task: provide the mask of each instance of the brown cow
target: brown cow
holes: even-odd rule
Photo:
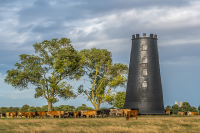
[[[137,116],[138,116],[139,110],[130,110],[132,111],[127,111],[127,115],[126,120],[130,120],[129,119],[131,116],[133,120],[133,116],[135,116],[137,121]]]
[[[88,111],[86,110],[82,110],[80,111],[81,113],[81,117],[83,117],[83,113]]]
[[[127,111],[131,111],[131,109],[120,109],[118,110],[123,110],[124,115],[123,113],[124,117],[128,116],[127,115]]]
[[[165,113],[170,115],[170,109],[166,109],[165,112]]]
[[[36,115],[36,113],[35,112],[31,112],[33,117],[33,119]]]
[[[22,113],[24,112],[20,111],[18,112],[18,116],[22,117]]]
[[[179,111],[178,110],[177,115],[185,115],[185,112],[181,112]]]
[[[192,112],[192,117],[193,115],[198,116],[197,112]]]
[[[61,117],[61,111],[49,111],[48,110],[47,115],[51,116],[51,118],[54,118],[55,116],[59,116],[60,119]]]
[[[10,112],[6,112],[6,117],[9,117],[10,116]]]
[[[17,117],[17,111],[14,111],[10,113],[10,115],[12,118]]]
[[[197,112],[192,112],[188,111],[187,115],[190,116],[198,116]]]
[[[46,118],[47,116],[47,115],[45,111],[39,111],[38,114],[40,118]]]
[[[84,115],[88,118],[90,116],[96,117],[97,115],[97,110],[87,110],[87,112],[83,112],[82,114],[84,117]]]
[[[76,116],[79,117],[81,116],[81,112],[74,111],[73,116],[74,114],[74,118],[76,118]]]
[[[21,111],[17,114],[20,116],[24,116],[25,118],[30,117],[28,118],[32,118],[33,114],[32,116],[32,112],[23,112]]]

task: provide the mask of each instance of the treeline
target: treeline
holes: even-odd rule
[[[190,112],[195,112],[199,113],[200,111],[200,104],[198,108],[195,107],[190,105],[188,102],[183,102],[182,106],[180,107],[176,104],[172,105],[174,106],[167,105],[169,106],[165,107],[165,109],[170,109],[170,110],[173,114],[177,114],[178,111],[185,112],[192,111]]]
[[[27,105],[23,105],[21,109],[18,107],[1,107],[0,109],[0,113],[4,113],[9,112],[17,111],[18,114],[19,111],[28,112],[44,111],[48,111],[48,105],[45,105],[41,107],[38,107],[30,106],[26,104]],[[52,110],[55,111],[70,111],[75,112],[73,111],[89,110],[94,110],[93,108],[89,107],[88,107],[84,104],[81,105],[83,106],[78,106],[76,109],[74,106],[66,105],[54,106],[56,107],[52,106]],[[100,108],[100,110],[106,109],[108,108]]]

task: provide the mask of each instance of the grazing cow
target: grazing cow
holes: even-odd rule
[[[188,111],[187,114],[189,116],[198,116],[197,112],[192,112]]]
[[[103,116],[103,114],[102,116],[103,112],[102,110],[97,110],[97,116],[101,115],[102,118]]]
[[[121,109],[119,110],[123,110],[124,115],[123,113],[124,117],[128,116],[127,115],[127,111],[131,111],[131,109]]]
[[[46,118],[47,116],[47,115],[45,111],[39,111],[38,114],[40,118]]]
[[[10,115],[12,118],[17,117],[17,111],[14,111],[10,113]]]
[[[33,117],[37,116],[37,112],[31,112]]]
[[[178,110],[177,115],[185,115],[185,112],[181,112],[179,111]]]
[[[22,117],[22,113],[24,112],[20,111],[18,112],[18,116]]]
[[[10,112],[6,112],[6,117],[9,117],[10,116]]]
[[[114,109],[110,109],[110,113],[113,114],[113,113],[116,114],[117,117],[118,114],[123,115],[124,111],[123,113],[123,110]]]
[[[82,115],[87,117],[88,118],[90,116],[96,117],[97,115],[97,110],[87,110],[87,112],[83,112]]]
[[[191,116],[192,112],[188,111],[187,114],[189,116]]]
[[[61,117],[61,111],[49,111],[48,110],[47,115],[51,116],[51,118],[54,118],[55,116],[59,116],[60,119]]]
[[[73,116],[74,114],[74,118],[78,117],[78,119],[81,115],[81,113],[82,112],[74,111]]]
[[[194,116],[192,115],[198,116],[197,112],[191,112],[193,113],[190,115]]]
[[[83,117],[83,113],[88,111],[86,110],[82,110],[80,111],[81,113],[81,117]]]
[[[165,112],[165,113],[170,115],[170,109],[166,109]]]
[[[64,114],[64,118],[73,117],[73,112],[69,111],[65,111]]]
[[[6,114],[4,113],[0,113],[0,117],[6,117]]]
[[[133,116],[135,116],[137,121],[137,116],[138,116],[139,110],[130,110],[132,111],[127,111],[127,115],[126,120],[130,120],[129,119],[131,116],[133,120]]]
[[[107,114],[109,117],[110,110],[108,109],[104,110],[101,110],[102,113],[101,114],[103,118],[104,114]]]
[[[25,118],[30,117],[28,118],[32,118],[32,112],[25,112],[19,111],[18,115],[20,116],[24,116]]]
[[[65,118],[64,117],[65,112],[63,111],[60,112],[61,118]]]

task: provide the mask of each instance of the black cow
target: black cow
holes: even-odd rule
[[[0,113],[0,117],[6,117],[6,114],[4,113]]]
[[[64,113],[64,118],[70,118],[68,117],[72,118],[73,116],[73,112],[66,112],[68,113]]]
[[[101,113],[102,117],[105,115],[103,114],[107,114],[109,117],[110,110],[108,109],[104,110],[101,110]]]

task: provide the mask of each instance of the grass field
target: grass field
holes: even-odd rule
[[[35,132],[42,133],[56,133],[65,132],[74,133],[72,132],[87,133],[89,132],[94,133],[122,133],[127,132],[127,133],[131,132],[140,133],[140,132],[145,133],[178,133],[176,132],[185,133],[200,133],[200,116],[158,116],[139,116],[137,121],[135,117],[127,122],[125,117],[109,118],[110,117],[104,118],[60,118],[62,119],[56,118],[52,119],[52,118],[41,119],[37,118],[30,119],[20,118],[0,118],[0,133],[14,132],[25,132],[30,133],[28,132],[35,133]]]

